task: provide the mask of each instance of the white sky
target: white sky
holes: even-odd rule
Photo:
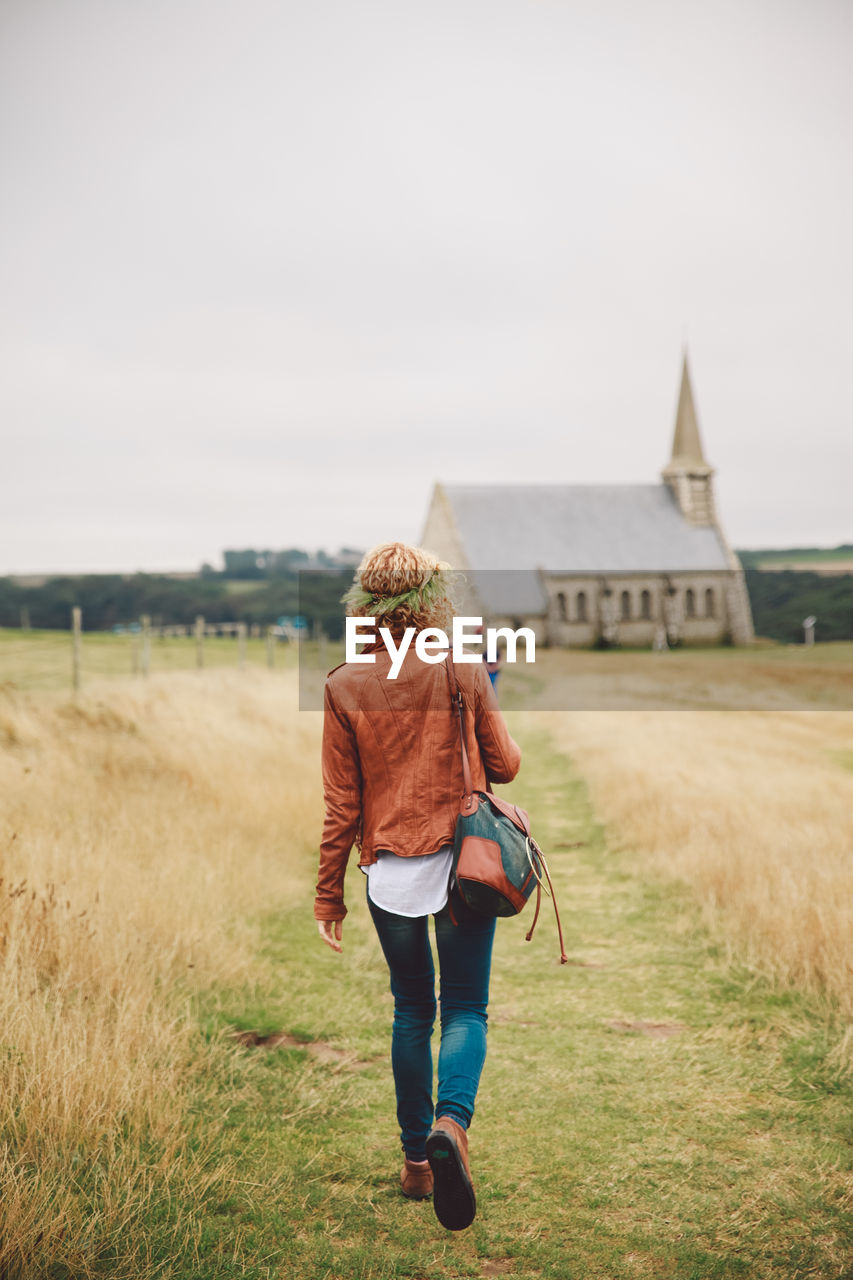
[[[669,454],[683,343],[688,343],[699,420],[727,535],[736,546],[853,542],[853,4],[844,0],[232,0],[1,0],[0,22],[0,573],[196,567],[228,547],[367,545],[394,537],[418,539],[433,481],[654,482]]]

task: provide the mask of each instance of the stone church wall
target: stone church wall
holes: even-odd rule
[[[730,636],[734,624],[727,611],[732,587],[731,575],[720,573],[670,575],[665,581],[659,574],[610,576],[606,579],[609,595],[602,587],[601,577],[569,575],[545,576],[545,584],[550,600],[548,615],[492,615],[485,611],[485,625],[517,629],[522,626],[533,629],[538,647],[591,647],[604,637],[611,644],[632,647],[652,647],[662,628],[670,641],[688,644],[718,644]],[[693,615],[689,613],[688,592],[693,592]],[[623,605],[623,594],[627,593],[628,603]],[[708,614],[709,591],[712,612]]]
[[[664,628],[671,638],[688,643],[720,643],[731,629],[727,606],[730,588],[729,575],[722,573],[609,575],[605,578],[574,575],[556,575],[545,578],[550,604],[545,630],[549,643],[558,646],[590,646],[602,637],[615,644],[643,647],[652,645],[660,628]]]

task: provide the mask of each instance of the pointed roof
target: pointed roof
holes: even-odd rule
[[[671,458],[664,473],[671,473],[673,469],[696,468],[710,469],[704,456],[693,398],[688,365],[687,351],[685,347],[683,359],[682,375],[675,426]]]

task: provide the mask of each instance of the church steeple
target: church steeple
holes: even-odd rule
[[[685,348],[683,359],[681,383],[678,402],[671,457],[662,473],[662,478],[671,488],[686,519],[693,525],[712,525],[716,523],[712,482],[713,471],[704,456],[693,397],[688,365],[687,352]]]
[[[707,465],[703,452],[692,392],[686,348],[683,357],[682,376],[677,411],[670,466],[677,463]]]

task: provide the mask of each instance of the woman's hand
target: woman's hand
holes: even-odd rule
[[[317,921],[320,936],[325,943],[333,950],[339,953],[342,952],[342,929],[343,919],[337,920],[325,920]]]

